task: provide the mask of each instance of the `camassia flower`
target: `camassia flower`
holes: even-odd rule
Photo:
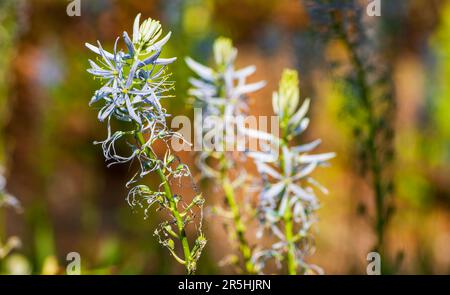
[[[237,117],[246,115],[248,110],[247,99],[248,94],[259,90],[264,87],[266,83],[262,81],[254,83],[247,83],[246,79],[256,71],[256,66],[250,66],[240,69],[236,69],[234,64],[237,56],[237,50],[233,45],[231,39],[220,37],[214,42],[213,49],[215,65],[213,68],[205,66],[188,57],[186,58],[186,62],[189,67],[199,77],[191,77],[189,81],[193,87],[189,90],[189,94],[195,98],[197,103],[202,109],[202,117],[205,121],[196,123],[202,124],[203,138],[206,134],[210,134],[218,126],[220,126],[220,131],[231,130],[235,130]],[[202,176],[212,178],[218,176],[218,172],[222,167],[217,168],[210,167],[207,163],[207,159],[222,157],[224,153],[212,148],[205,146],[197,159],[197,163],[202,173]],[[223,133],[215,137],[215,147],[220,147],[223,152],[226,145],[237,139],[229,136]],[[228,154],[222,164],[229,167],[233,165]],[[214,116],[215,124],[207,124],[206,120]],[[241,136],[237,133],[236,137]]]
[[[170,38],[170,32],[160,39],[162,28],[158,21],[147,19],[140,25],[140,14],[135,18],[132,38],[124,31],[123,39],[128,52],[118,49],[119,37],[115,42],[113,51],[109,52],[103,49],[99,41],[96,46],[87,43],[86,46],[97,55],[96,61],[89,60],[90,67],[87,71],[100,81],[101,85],[90,101],[90,105],[99,105],[98,120],[107,122],[108,137],[97,144],[101,144],[104,156],[109,165],[134,161],[139,164],[139,169],[129,181],[127,187],[135,186],[130,189],[127,199],[131,207],[143,207],[147,216],[149,207],[154,206],[168,211],[170,218],[159,225],[155,233],[161,244],[167,248],[175,259],[184,266],[189,274],[195,273],[196,265],[206,241],[201,230],[201,219],[195,227],[198,235],[191,247],[184,228],[198,220],[197,216],[201,216],[203,201],[200,193],[189,203],[183,203],[181,196],[172,194],[171,179],[192,178],[188,167],[179,161],[169,148],[168,141],[175,137],[184,140],[181,134],[171,131],[165,122],[168,115],[161,103],[161,99],[174,97],[170,94],[175,85],[170,79],[171,74],[167,70],[167,66],[174,62],[177,58],[160,58],[164,46]],[[138,182],[149,173],[156,173],[162,182],[156,189]],[[167,148],[164,158],[159,158],[152,146],[158,142],[162,142]],[[130,145],[130,152],[125,155],[119,153],[116,146],[119,141]],[[176,253],[174,240],[179,240],[183,251],[183,258]],[[123,124],[113,124],[113,121],[121,121]],[[114,131],[112,126],[122,127]],[[201,214],[193,211],[197,208]]]
[[[280,126],[280,138],[264,132],[255,130],[244,130],[248,135],[262,140],[269,141],[272,146],[276,147],[267,152],[249,152],[248,155],[254,159],[257,169],[263,180],[263,188],[260,193],[259,210],[259,218],[262,226],[259,236],[267,229],[279,240],[266,250],[256,251],[253,258],[255,264],[261,273],[264,268],[266,260],[270,258],[275,258],[279,264],[285,260],[289,274],[304,273],[311,271],[320,271],[320,268],[306,263],[304,258],[311,252],[312,238],[311,233],[312,227],[316,221],[316,212],[319,207],[319,202],[314,192],[313,186],[327,194],[327,190],[311,177],[311,174],[317,167],[327,165],[327,161],[334,157],[335,153],[313,154],[309,153],[320,144],[321,140],[316,140],[310,143],[294,146],[289,146],[289,141],[301,133],[308,127],[309,119],[305,116],[309,108],[310,100],[306,98],[297,110],[300,96],[298,86],[298,73],[293,70],[284,70],[278,91],[274,92],[272,101],[275,114],[279,116]]]
[[[177,58],[160,58],[162,48],[170,38],[170,32],[158,42],[154,42],[156,36],[147,30],[158,30],[160,36],[161,28],[159,22],[148,20],[142,24],[138,30],[140,14],[135,20],[133,40],[139,40],[134,44],[125,31],[122,35],[128,50],[128,54],[117,50],[119,38],[117,38],[114,47],[114,52],[110,53],[104,50],[99,42],[97,46],[86,43],[87,47],[98,55],[98,64],[89,59],[91,67],[88,72],[105,82],[92,98],[90,104],[103,100],[104,105],[100,111],[98,117],[101,122],[112,115],[123,121],[133,121],[141,125],[147,119],[164,121],[166,115],[160,104],[160,99],[171,96],[167,93],[173,89],[173,84],[169,79],[171,75],[166,73],[166,66],[174,62]],[[150,22],[152,24],[149,29],[146,24]]]
[[[248,94],[264,87],[265,81],[247,84],[246,79],[257,70],[253,65],[236,71],[234,64],[237,56],[237,50],[228,38],[220,37],[214,42],[213,51],[215,64],[212,68],[204,66],[190,58],[186,58],[187,64],[197,76],[189,79],[192,86],[188,93],[195,98],[196,104],[202,108],[202,115],[203,121],[196,121],[196,129],[203,131],[202,138],[207,138],[209,134],[214,134],[214,146],[210,148],[206,146],[198,153],[197,164],[204,177],[213,179],[215,183],[219,184],[224,194],[225,208],[215,208],[217,212],[225,212],[221,217],[229,217],[230,233],[229,237],[233,245],[236,245],[241,258],[228,260],[235,261],[240,271],[251,274],[256,272],[251,260],[252,252],[246,238],[245,216],[243,212],[245,207],[240,204],[234,194],[246,179],[245,169],[236,162],[245,154],[241,153],[241,157],[236,157],[235,153],[226,149],[225,146],[232,145],[237,142],[237,138],[241,136],[237,117],[246,115],[248,107],[246,99]],[[206,123],[214,117],[214,124]],[[234,177],[230,171],[234,171],[239,177]],[[232,134],[226,134],[226,130],[233,130]],[[238,131],[235,135],[234,130]]]

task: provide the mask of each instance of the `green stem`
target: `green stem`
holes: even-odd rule
[[[234,190],[226,174],[222,173],[222,184],[228,206],[230,207],[233,217],[234,227],[236,231],[237,238],[239,245],[239,249],[244,259],[245,269],[248,274],[256,274],[255,268],[251,260],[251,250],[245,237],[245,227],[242,221],[241,214],[236,202],[234,194]]]
[[[285,232],[286,240],[288,244],[287,260],[288,270],[288,274],[291,275],[296,275],[297,273],[297,264],[295,256],[295,246],[294,241],[293,226],[292,213],[291,211],[288,207],[283,217],[285,228]]]
[[[178,210],[177,203],[173,196],[169,183],[164,173],[163,169],[157,168],[157,173],[161,180],[167,200],[169,201],[169,209],[173,215],[175,219],[178,231],[178,235],[182,245],[184,256],[184,264],[188,275],[194,274],[195,270],[195,266],[193,263],[189,243],[186,234],[185,229],[185,225],[180,213]],[[136,130],[136,137],[138,141],[142,146],[145,142],[142,132]],[[146,148],[145,151],[151,159],[157,159],[157,157],[150,148]]]
[[[287,258],[288,275],[297,275],[297,264],[295,251],[294,228],[292,214],[290,206],[288,206],[283,216],[284,228],[286,241],[288,245]],[[286,131],[287,125],[286,128],[282,128],[282,134],[281,147],[288,147],[287,139],[288,135]],[[284,171],[284,158],[282,154],[280,154],[281,166],[281,170]]]

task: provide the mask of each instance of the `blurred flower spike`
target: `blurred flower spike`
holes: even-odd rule
[[[235,119],[240,116],[246,116],[248,109],[247,101],[248,95],[261,89],[266,85],[266,81],[261,81],[253,83],[247,83],[247,79],[256,71],[256,67],[252,65],[240,69],[236,69],[234,63],[237,56],[237,49],[234,47],[231,39],[223,37],[219,37],[213,44],[213,48],[215,67],[208,67],[196,61],[189,57],[185,60],[188,66],[197,76],[189,78],[189,81],[192,86],[189,90],[189,95],[193,96],[197,105],[202,108],[203,122],[196,122],[197,129],[203,131],[203,138],[214,134],[216,140],[221,141],[215,145],[225,146],[238,138],[231,138],[214,133],[220,130],[226,130],[229,126],[233,131],[238,125]],[[202,177],[218,177],[222,169],[228,169],[233,166],[233,162],[228,155],[215,151],[212,149],[204,148],[197,159],[197,163],[202,173]],[[208,161],[211,158],[224,158],[220,167],[213,168],[209,166]],[[207,124],[208,117],[214,117],[216,120],[216,124]],[[221,128],[216,128],[212,125],[221,126]],[[238,137],[244,134],[237,134]]]
[[[196,120],[196,130],[202,130],[202,139],[214,135],[215,143],[223,149],[205,148],[198,153],[197,164],[204,178],[210,178],[221,187],[224,197],[225,208],[216,207],[214,211],[223,218],[227,226],[230,226],[229,235],[230,242],[239,252],[241,259],[231,259],[237,268],[248,274],[255,274],[255,269],[251,261],[252,250],[246,238],[246,229],[245,224],[248,219],[245,213],[246,206],[236,198],[235,192],[240,189],[245,193],[246,187],[245,183],[248,177],[244,167],[239,162],[245,160],[245,154],[228,152],[224,147],[240,140],[243,136],[240,131],[239,117],[247,116],[248,110],[247,98],[249,94],[259,90],[265,86],[266,82],[247,83],[246,79],[256,71],[256,66],[250,66],[240,69],[235,69],[234,63],[237,57],[238,51],[234,46],[231,39],[223,37],[218,37],[213,44],[213,52],[215,65],[208,67],[199,63],[188,57],[185,62],[196,75],[188,80],[192,86],[189,93],[202,110],[202,120]],[[221,130],[237,130],[237,134],[230,134],[222,135]],[[207,124],[211,117],[215,119],[215,124]],[[230,214],[222,214],[218,212],[230,212]],[[238,177],[234,176],[232,172],[235,172]]]

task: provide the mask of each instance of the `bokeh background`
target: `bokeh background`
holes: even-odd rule
[[[344,64],[348,61],[344,47],[318,26],[304,0],[149,0],[143,1],[81,0],[81,16],[70,17],[65,13],[69,0],[0,0],[0,162],[7,180],[7,190],[22,203],[21,213],[9,208],[0,208],[0,245],[13,235],[19,237],[22,245],[0,261],[1,272],[46,273],[64,273],[67,253],[74,251],[81,253],[82,273],[109,274],[174,274],[182,271],[156,242],[153,232],[158,217],[155,213],[145,220],[140,212],[133,212],[124,199],[127,193],[124,185],[131,173],[126,165],[106,168],[100,148],[91,143],[105,136],[105,126],[97,121],[95,111],[87,106],[96,84],[86,71],[91,54],[83,44],[100,40],[108,49],[123,30],[131,31],[136,13],[161,20],[165,31],[173,31],[172,39],[166,46],[167,55],[180,57],[171,68],[176,82],[176,98],[166,101],[170,114],[192,114],[187,93],[189,71],[182,58],[189,55],[206,64],[211,58],[212,41],[220,35],[231,37],[239,50],[238,67],[254,63],[258,69],[252,80],[267,80],[265,89],[252,95],[250,101],[252,114],[271,114],[271,92],[275,90],[283,68],[290,67],[300,70],[302,97],[312,97],[311,126],[302,140],[323,138],[320,151],[334,151],[338,154],[331,167],[317,171],[314,176],[330,189],[330,195],[319,195],[322,203],[316,235],[316,253],[309,259],[330,274],[364,274],[367,266],[366,256],[376,242],[370,214],[373,209],[373,191],[357,167],[358,160],[352,126],[347,119],[352,115],[345,111],[347,93],[338,83],[339,74],[329,66],[337,61]],[[413,274],[450,274],[450,0],[408,0],[402,1],[382,0],[382,17],[366,17],[367,26],[382,27],[384,34],[377,40],[390,46],[368,47],[376,54],[382,54],[389,66],[395,110],[390,122],[395,130],[394,159],[390,165],[393,184],[393,215],[386,229],[385,246],[386,259],[393,266],[392,273]],[[232,268],[218,266],[218,261],[229,253],[226,236],[219,220],[211,218],[204,222],[209,243],[199,265],[199,274],[234,273]],[[207,205],[219,202],[221,195],[204,186]],[[183,154],[184,161],[192,164],[193,154]]]

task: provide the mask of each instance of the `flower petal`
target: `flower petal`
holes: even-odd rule
[[[193,71],[203,79],[209,81],[213,82],[216,75],[216,74],[212,69],[205,66],[197,62],[191,58],[186,56],[185,61],[190,69]]]
[[[139,29],[139,25],[141,14],[140,12],[136,17],[134,21],[133,28],[133,42],[135,45],[138,41],[140,37]]]

